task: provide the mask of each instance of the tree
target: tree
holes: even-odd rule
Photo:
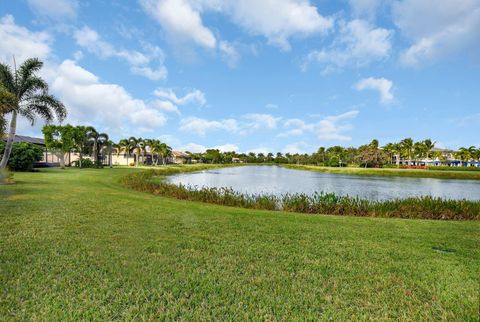
[[[137,168],[139,165],[139,157],[141,153],[143,145],[143,139],[141,138],[130,137],[128,141],[129,141],[131,149],[135,152],[134,153]]]
[[[88,132],[87,133],[88,140],[90,143],[92,147],[92,152],[95,164],[98,168],[100,165],[100,161],[99,159],[100,153],[104,145],[108,142],[109,138],[107,134],[105,133],[98,133],[94,128],[90,128]]]
[[[430,140],[432,139],[427,139],[423,141],[423,146],[424,144],[426,154],[426,158],[429,159],[430,157],[431,152],[435,146],[435,143],[437,142]]]
[[[122,152],[123,151],[125,153],[127,160],[127,165],[129,165],[128,158],[129,160],[130,153],[133,147],[132,146],[131,142],[127,139],[121,139],[118,144]]]
[[[47,122],[51,122],[55,115],[61,122],[66,116],[67,112],[65,106],[52,95],[48,93],[48,86],[46,82],[35,74],[42,68],[43,63],[34,57],[26,60],[18,69],[11,70],[10,66],[0,63],[0,91],[4,93],[3,96],[9,96],[12,100],[12,95],[16,98],[13,105],[9,105],[11,117],[6,145],[0,165],[0,169],[5,169],[9,159],[12,149],[13,142],[15,137],[17,120],[18,115],[25,117],[34,125],[37,116],[39,116]]]
[[[7,123],[5,117],[7,114],[13,111],[15,104],[15,97],[13,94],[2,89],[1,85],[0,88],[0,139],[3,138],[6,128]]]
[[[88,134],[95,130],[93,127],[89,126],[88,127],[84,126],[76,126],[73,130],[73,150],[79,153],[79,167],[82,168],[83,156],[89,152],[90,144]]]
[[[43,155],[43,149],[35,144],[23,142],[21,143],[14,143],[12,148],[11,157],[9,158],[8,167],[9,168],[14,171],[33,171],[35,163],[41,160]],[[0,153],[3,153],[5,146],[5,142],[0,140]],[[3,172],[3,179],[2,177],[2,173],[0,170],[0,184],[5,178],[9,178],[7,174]]]
[[[65,167],[65,154],[70,152],[74,146],[74,127],[70,125],[61,126],[57,125],[45,125],[42,130],[46,147],[56,155],[59,159],[61,168],[64,169]]]
[[[402,151],[407,157],[410,163],[413,157],[413,148],[414,144],[412,139],[411,138],[407,138],[403,140],[400,143],[402,150]]]

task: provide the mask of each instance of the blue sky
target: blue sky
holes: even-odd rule
[[[70,113],[66,121],[72,124],[89,124],[108,133],[115,140],[130,136],[158,138],[181,150],[200,151],[209,147],[246,152],[313,152],[320,146],[357,146],[376,138],[384,143],[410,137],[419,140],[432,137],[440,147],[456,148],[462,146],[479,145],[480,103],[480,0],[444,0],[441,6],[435,0],[346,0],[342,1],[312,0],[140,0],[136,1],[18,0],[1,0],[0,5],[0,61],[12,64],[12,54],[19,61],[36,55],[46,63],[42,75],[48,80],[52,92],[65,103]],[[41,120],[33,128],[23,119],[19,125],[18,134],[41,135]]]

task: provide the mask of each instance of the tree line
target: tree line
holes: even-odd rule
[[[310,154],[288,153],[252,153],[222,152],[216,149],[211,149],[207,150],[203,153],[189,153],[195,161],[207,163],[232,163],[236,162],[249,163],[306,164],[314,164],[326,166],[339,167],[350,165],[355,165],[365,167],[399,166],[401,161],[405,164],[414,164],[421,160],[428,159],[436,159],[446,161],[447,156],[441,151],[435,149],[435,142],[429,139],[416,142],[411,138],[405,138],[399,142],[393,143],[388,143],[383,146],[379,146],[379,141],[375,139],[368,144],[362,145],[358,147],[345,147],[339,146],[325,147],[321,147],[315,152]],[[473,146],[468,148],[460,148],[458,151],[452,152],[454,157],[462,161],[480,161],[480,147],[476,148]]]

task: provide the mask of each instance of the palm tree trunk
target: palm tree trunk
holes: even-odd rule
[[[12,113],[12,118],[10,124],[9,132],[8,136],[7,141],[2,159],[0,163],[0,170],[2,170],[6,168],[11,152],[15,135],[17,119],[17,112],[15,109]]]

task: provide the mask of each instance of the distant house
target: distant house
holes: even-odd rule
[[[179,164],[188,164],[192,163],[192,159],[191,155],[187,154],[188,153],[177,151],[172,151],[172,156],[169,161],[172,163]]]

